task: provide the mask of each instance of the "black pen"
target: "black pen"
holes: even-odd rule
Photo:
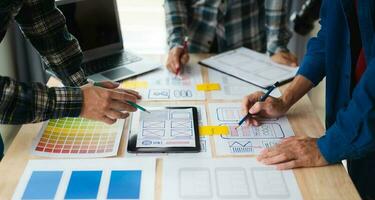
[[[277,81],[276,83],[269,87],[268,88],[267,92],[263,95],[260,97],[259,102],[263,102],[268,98],[272,91],[280,85],[279,81],[278,83]],[[246,116],[242,118],[238,124],[238,127],[237,125],[236,129],[238,128],[249,118],[255,117],[256,116],[252,114],[251,115],[249,111]]]

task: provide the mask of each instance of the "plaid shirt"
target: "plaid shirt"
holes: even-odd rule
[[[82,59],[82,53],[77,41],[67,30],[64,17],[60,11],[56,8],[54,0],[0,0],[0,41],[3,39],[8,25],[14,19],[22,30],[24,34],[38,51],[49,68],[51,68],[66,86],[80,86],[88,82],[83,71],[80,67]],[[0,123],[14,124],[18,124],[43,121],[51,118],[70,117],[79,116],[82,104],[82,94],[79,87],[54,88],[47,88],[44,84],[38,83],[27,84],[18,82],[9,78],[0,76]]]
[[[184,36],[189,36],[189,51],[193,53],[205,52],[204,53],[210,52],[213,43],[217,41],[217,48],[218,52],[222,52],[244,46],[257,51],[272,54],[282,50],[287,51],[287,45],[291,36],[288,26],[288,0],[166,0],[164,5],[166,16],[166,21],[168,36],[168,45],[172,48],[176,46],[182,45]]]

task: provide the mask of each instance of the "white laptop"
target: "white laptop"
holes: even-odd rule
[[[65,16],[67,25],[69,32],[75,36],[78,40],[84,55],[83,63],[82,67],[89,79],[96,81],[109,80],[118,81],[150,71],[155,69],[161,67],[161,63],[151,61],[147,59],[143,58],[124,50],[122,37],[116,0],[60,0],[56,2],[58,7]]]

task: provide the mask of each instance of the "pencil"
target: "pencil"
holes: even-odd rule
[[[147,110],[143,107],[135,103],[130,101],[126,101],[127,103],[133,107],[145,112],[149,113],[150,115],[151,113],[151,112]]]
[[[260,97],[259,101],[257,102],[264,102],[269,96],[274,89],[280,85],[279,81],[278,83],[277,81],[276,83],[269,87],[266,93]],[[246,116],[245,116],[239,121],[238,125],[235,129],[239,128],[245,121],[249,118],[255,117],[257,115],[253,115],[248,112]]]

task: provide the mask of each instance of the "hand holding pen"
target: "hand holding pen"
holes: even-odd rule
[[[188,37],[185,37],[183,45],[183,52],[180,57],[180,61],[182,61],[182,57],[187,54],[188,54]],[[181,66],[177,66],[176,72],[176,76],[178,76],[181,70],[182,66],[180,65]]]
[[[144,112],[150,113],[151,112],[147,110],[141,106],[135,103],[135,101],[124,99],[124,103],[125,102],[135,109],[138,109]],[[141,97],[138,93],[138,92],[132,90],[124,89],[117,89],[118,92],[121,92],[131,94],[138,98],[139,100]],[[105,84],[104,86],[102,82],[94,82],[93,85],[99,87],[104,87],[105,89]]]
[[[81,108],[80,116],[89,119],[96,120],[111,124],[115,123],[117,119],[123,119],[129,116],[129,112],[133,112],[137,110],[137,109],[130,105],[127,101],[135,102],[142,97],[135,91],[118,89],[119,85],[118,83],[109,81],[106,81],[95,84],[87,84],[81,87],[81,91],[82,97],[81,101],[73,102],[73,104],[69,106],[77,106],[77,108]]]
[[[188,37],[185,37],[185,38],[182,45],[176,46],[171,49],[168,55],[168,59],[167,60],[166,65],[169,71],[177,76],[180,74],[183,69],[184,65],[186,65],[187,64],[189,60],[188,45]]]
[[[243,99],[242,108],[243,113],[246,115],[240,122],[241,126],[246,121],[249,125],[260,126],[259,118],[273,118],[282,116],[286,113],[289,108],[290,107],[286,106],[282,98],[275,98],[270,95],[273,90],[280,84],[278,82],[269,87],[266,93],[258,92],[251,94],[247,96]]]

